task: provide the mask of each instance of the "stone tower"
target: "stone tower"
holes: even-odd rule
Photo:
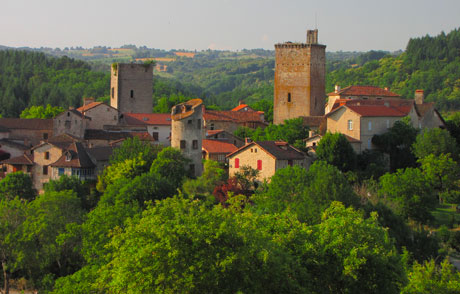
[[[307,43],[296,43],[288,42],[275,45],[275,71],[274,94],[274,124],[282,124],[285,120],[300,117],[320,116],[324,115],[325,99],[325,75],[326,71],[325,66],[325,45],[318,44],[318,30],[307,30]]]
[[[180,149],[183,155],[191,160],[188,167],[186,167],[190,172],[196,176],[201,176],[203,170],[202,161],[203,115],[203,103],[201,99],[193,99],[186,102],[173,106],[171,114],[172,121],[171,128],[171,146]]]
[[[120,113],[153,113],[153,64],[130,64],[116,63],[112,65],[111,72],[111,94],[110,105],[119,110]]]

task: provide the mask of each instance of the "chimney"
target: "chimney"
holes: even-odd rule
[[[245,139],[245,145],[246,145],[252,142],[252,139],[247,137]]]
[[[389,91],[389,87],[385,87],[384,89],[385,91]]]
[[[415,92],[415,103],[418,104],[423,104],[424,102],[424,90],[418,89]]]
[[[314,30],[307,30],[307,44],[318,44],[318,30],[316,29]]]
[[[335,93],[338,93],[341,89],[341,88],[339,85],[335,85]]]
[[[239,100],[239,105],[245,104],[244,100]]]
[[[309,130],[309,138],[313,137],[315,135],[315,131],[311,130]]]
[[[83,98],[83,106],[84,106],[93,102],[95,102],[95,98],[91,97],[85,97],[87,98]]]

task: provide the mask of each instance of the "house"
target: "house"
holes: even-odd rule
[[[31,154],[23,153],[23,154],[3,161],[1,162],[3,166],[4,172],[5,170],[5,175],[9,173],[21,171],[31,176],[32,170],[33,164],[34,166],[34,161],[33,154]]]
[[[113,107],[102,102],[95,102],[93,98],[84,98],[84,105],[76,109],[80,113],[85,116],[91,118],[88,122],[86,126],[89,129],[103,129],[107,125],[118,125],[118,120],[119,114],[117,109],[113,108]]]
[[[53,132],[55,136],[63,134],[69,134],[78,138],[83,138],[86,130],[90,124],[91,118],[85,115],[81,112],[75,109],[71,108],[72,109],[67,110],[56,116],[53,120]]]
[[[61,156],[53,163],[51,165],[51,179],[55,180],[59,179],[62,175],[73,176],[77,177],[81,180],[95,180],[97,179],[95,171],[96,166],[88,154],[82,143],[78,142],[73,142],[63,151]]]
[[[392,92],[387,88],[382,89],[378,87],[372,86],[361,86],[357,85],[351,86],[341,89],[339,85],[335,85],[335,91],[328,94],[328,101],[326,105],[325,114],[329,113],[332,109],[336,108],[338,104],[351,100],[368,100],[366,99],[375,100],[386,100],[396,98],[402,98],[397,94]]]
[[[239,105],[231,110],[231,111],[240,112],[249,111],[256,112],[256,110],[255,110],[248,105],[243,102],[245,101],[240,100],[239,103]]]
[[[239,148],[240,147],[244,146],[245,142],[244,140],[226,131],[222,130],[206,130],[206,139],[218,140],[233,144],[234,145]]]
[[[125,127],[130,127],[135,128],[144,127],[149,134],[155,139],[155,142],[160,144],[164,146],[170,146],[171,126],[171,114],[167,113],[123,113],[120,118],[120,123]]]
[[[19,142],[4,138],[0,140],[0,146],[1,150],[9,154],[9,158],[20,156],[27,150],[30,148],[30,147],[23,144]]]
[[[32,119],[10,118],[0,118],[0,139],[7,139],[15,142],[20,143],[30,148],[35,145],[40,143],[42,140],[46,140],[53,135],[53,119]]]
[[[416,128],[424,128],[445,127],[445,123],[441,116],[434,107],[434,103],[423,103],[423,91],[417,90],[415,100],[397,98],[387,99],[354,99],[342,101],[326,114],[327,124],[327,130],[331,132],[339,132],[353,139],[352,145],[357,153],[360,153],[366,149],[373,149],[372,140],[372,136],[382,134],[386,132],[393,126],[395,122],[407,116],[411,118],[412,125]]]
[[[206,130],[216,130],[221,129],[226,131],[230,133],[233,133],[241,126],[252,128],[257,128],[259,127],[264,128],[269,125],[264,119],[264,113],[259,111],[227,111],[207,110],[205,109],[203,113],[203,117]]]
[[[244,166],[249,166],[259,171],[258,181],[268,180],[274,175],[277,170],[289,166],[298,165],[307,168],[310,163],[309,159],[306,154],[285,142],[271,141],[259,141],[257,142],[251,142],[229,154],[227,157],[229,161],[229,176],[231,177]]]
[[[226,163],[226,156],[231,153],[238,149],[234,144],[227,142],[219,140],[203,139],[202,142],[203,159],[216,161],[220,163]]]

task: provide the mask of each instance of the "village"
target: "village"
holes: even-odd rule
[[[52,119],[0,118],[0,147],[3,171],[1,177],[13,172],[22,171],[31,176],[34,188],[41,193],[47,181],[59,179],[62,175],[75,176],[82,180],[95,180],[108,163],[113,150],[130,137],[152,144],[176,147],[191,160],[187,168],[194,176],[201,176],[203,169],[202,159],[213,159],[225,166],[231,177],[244,166],[259,170],[258,181],[268,180],[278,170],[288,166],[297,165],[307,168],[315,159],[316,146],[326,132],[344,134],[357,154],[376,148],[372,143],[372,137],[384,133],[402,118],[409,117],[413,128],[445,128],[444,120],[433,104],[424,102],[424,90],[416,90],[414,99],[405,99],[385,88],[361,85],[350,86],[342,89],[337,85],[332,93],[325,94],[325,45],[318,44],[318,30],[308,30],[306,43],[284,43],[275,45],[274,124],[283,124],[287,119],[301,118],[310,131],[308,138],[303,138],[308,152],[304,152],[286,142],[276,141],[253,142],[247,138],[239,138],[233,134],[239,127],[264,128],[268,125],[263,112],[254,110],[242,101],[231,110],[221,111],[207,109],[202,100],[197,98],[173,107],[171,114],[153,113],[152,86],[154,65],[150,64],[113,64],[111,71],[110,105],[90,98],[83,98],[83,105],[77,109],[70,108]]]

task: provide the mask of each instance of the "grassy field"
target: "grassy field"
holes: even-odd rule
[[[456,228],[459,226],[460,220],[460,213],[457,213],[453,205],[451,204],[440,204],[432,213],[435,219],[435,226],[438,227],[442,225],[445,225],[450,228]]]

